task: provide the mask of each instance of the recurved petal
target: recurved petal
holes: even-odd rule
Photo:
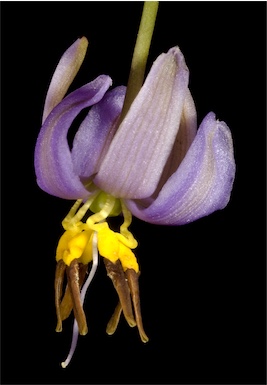
[[[79,199],[88,197],[90,194],[86,189],[75,172],[67,138],[67,134],[72,122],[81,110],[94,104],[101,100],[103,96],[112,83],[111,78],[105,75],[101,75],[93,81],[78,89],[69,95],[53,109],[42,127],[37,140],[35,151],[35,170],[38,184],[43,190],[52,195],[66,199]]]
[[[134,201],[127,201],[127,206],[135,216],[147,222],[156,224],[177,225],[182,225],[194,221],[226,206],[230,198],[235,172],[235,164],[232,139],[231,133],[227,125],[223,122],[215,119],[215,114],[211,112],[205,117],[200,126],[196,137],[177,171],[168,180],[157,197],[152,204],[146,208]]]
[[[115,133],[117,120],[121,112],[126,90],[126,87],[120,86],[106,93],[102,100],[91,108],[88,114],[80,126],[74,138],[72,152],[72,156],[75,172],[81,177],[86,179],[97,172],[102,159],[106,152]]]
[[[95,181],[99,187],[117,197],[138,199],[150,196],[155,190],[166,162],[171,151],[179,126],[185,97],[187,90],[189,73],[182,54],[178,47],[174,47],[165,54],[161,54],[154,63],[148,75],[144,84],[119,128],[101,165]]]
[[[83,37],[76,40],[65,52],[61,58],[57,66],[52,78],[46,97],[43,114],[42,124],[46,118],[55,106],[62,100],[80,68],[85,56],[88,45],[87,37]]]

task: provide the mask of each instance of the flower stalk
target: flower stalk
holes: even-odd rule
[[[129,77],[128,80],[126,94],[124,102],[122,111],[120,117],[119,123],[123,120],[131,105],[136,96],[141,88],[143,84],[145,74],[145,70],[150,47],[154,29],[158,8],[159,2],[155,1],[145,1],[144,4],[142,15],[132,59]]]

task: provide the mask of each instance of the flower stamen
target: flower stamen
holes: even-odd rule
[[[66,216],[62,222],[62,225],[65,230],[67,230],[71,228],[71,226],[74,226],[81,221],[84,216],[89,209],[92,204],[99,193],[101,191],[96,191],[98,192],[93,193],[82,206],[78,211],[78,209],[82,202],[81,198],[75,202],[67,216]]]
[[[138,244],[136,240],[128,229],[132,221],[132,215],[130,211],[127,208],[124,202],[121,199],[121,204],[122,212],[124,219],[124,221],[122,225],[120,227],[120,233],[119,235],[118,233],[119,238],[125,245],[126,246],[132,249],[136,248]],[[125,238],[123,240],[121,236],[120,238],[120,234]],[[127,238],[127,242],[126,240]]]
[[[81,200],[76,201],[62,223],[66,231],[62,236],[58,244],[56,256],[57,263],[55,282],[55,297],[57,320],[57,331],[62,331],[62,321],[68,317],[73,309],[75,319],[73,327],[72,343],[67,359],[62,363],[62,367],[66,367],[70,361],[76,348],[79,334],[83,335],[87,334],[88,330],[83,304],[85,295],[96,270],[98,262],[98,252],[103,258],[107,272],[119,297],[119,302],[109,322],[106,330],[108,334],[113,334],[117,327],[122,311],[130,327],[137,326],[142,341],[147,343],[148,339],[143,328],[140,306],[139,289],[138,282],[139,268],[136,258],[132,250],[137,247],[138,243],[128,228],[132,221],[132,215],[123,201],[111,195],[99,190],[95,191],[83,205]],[[115,216],[123,214],[123,222],[120,227],[120,232],[116,232],[110,229],[107,219],[110,216]],[[64,275],[65,270],[67,277],[67,283],[63,299],[61,300]],[[83,285],[87,271],[88,264],[93,261],[91,272]],[[94,213],[86,218],[87,210]]]
[[[120,302],[119,301],[110,320],[107,325],[106,329],[106,333],[109,335],[113,335],[115,332],[117,328],[122,310],[122,307]]]
[[[72,299],[69,285],[67,284],[65,291],[64,296],[60,304],[60,310],[61,320],[63,321],[68,318],[73,308]],[[88,268],[88,265],[85,265],[81,263],[79,265],[79,287],[81,288],[85,280]]]
[[[134,310],[135,314],[135,318],[137,326],[140,336],[141,340],[145,343],[149,341],[149,339],[146,334],[143,327],[141,312],[140,302],[139,285],[138,280],[139,276],[134,269],[126,269],[125,274],[130,289]]]
[[[62,294],[63,285],[64,279],[64,275],[66,267],[65,262],[64,264],[63,260],[59,260],[56,266],[55,281],[55,304],[56,310],[57,322],[56,331],[61,333],[62,329],[62,320],[60,308],[60,301]]]
[[[82,202],[82,199],[78,199],[71,208],[69,212],[65,218],[63,219],[62,224],[63,228],[66,230],[68,229],[68,225],[69,223],[73,218]]]
[[[96,272],[98,264],[98,259],[97,238],[97,234],[98,233],[94,232],[92,240],[92,254],[93,258],[92,263],[92,267],[87,279],[81,291],[80,299],[81,303],[82,306],[85,298],[85,295],[92,280]],[[76,318],[75,317],[73,328],[73,333],[71,345],[69,353],[65,361],[61,363],[62,368],[66,368],[70,362],[76,349],[79,334],[78,325]]]
[[[122,308],[124,315],[130,327],[136,326],[136,324],[133,313],[132,308],[131,301],[130,292],[129,288],[125,279],[124,272],[120,261],[119,260],[114,263],[109,261],[108,259],[104,258],[104,261],[107,272],[107,274],[111,279],[115,289],[116,289]]]
[[[88,331],[88,329],[86,319],[82,305],[81,299],[80,297],[79,274],[79,265],[77,259],[74,259],[71,263],[66,269],[68,281],[68,285],[70,289],[70,295],[71,293],[74,314],[78,324],[79,333],[82,335],[86,335]]]

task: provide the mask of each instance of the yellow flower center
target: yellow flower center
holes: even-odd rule
[[[74,259],[78,259],[78,263],[88,264],[93,260],[92,250],[93,233],[97,231],[98,249],[100,255],[114,263],[119,260],[124,270],[130,269],[134,269],[137,274],[140,270],[135,256],[131,249],[137,248],[137,241],[128,229],[132,220],[132,216],[122,200],[116,198],[102,191],[93,194],[83,205],[81,200],[76,201],[68,214],[62,222],[63,227],[65,230],[59,241],[56,252],[56,261],[63,260],[65,264],[69,266]],[[122,213],[124,219],[120,228],[120,232],[116,232],[110,229],[107,219],[110,216],[117,216]],[[89,210],[91,215],[87,216]]]

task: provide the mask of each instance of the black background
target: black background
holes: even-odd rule
[[[71,365],[64,371],[60,366],[68,351],[71,335],[71,322],[66,320],[63,333],[58,334],[54,331],[56,323],[53,290],[55,246],[62,231],[60,224],[72,203],[47,195],[36,186],[33,164],[33,152],[40,125],[43,104],[50,78],[61,55],[74,40],[84,35],[89,39],[89,49],[84,63],[70,91],[103,73],[112,76],[115,86],[126,83],[142,6],[141,2],[1,2],[2,56],[2,125],[1,129],[2,203],[2,383],[36,384],[47,383],[212,383],[265,383],[265,168],[265,70],[266,2],[249,2],[161,2],[149,59],[148,68],[158,55],[176,44],[180,46],[190,70],[190,88],[196,104],[199,122],[211,110],[231,128],[234,142],[237,172],[231,200],[227,208],[183,227],[169,227],[150,225],[135,219],[131,228],[139,242],[138,253],[142,274],[140,279],[143,320],[150,342],[145,345],[141,343],[136,329],[130,329],[123,319],[113,337],[105,335],[105,327],[116,303],[116,295],[102,264],[88,292],[85,306],[89,327],[89,334],[81,339]]]

